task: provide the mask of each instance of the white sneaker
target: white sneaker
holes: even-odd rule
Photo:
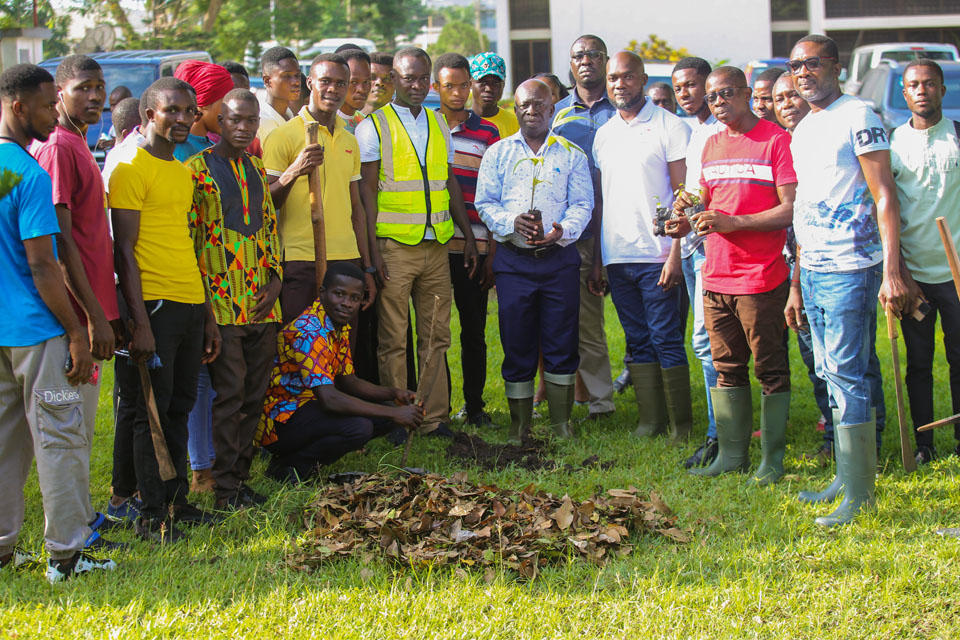
[[[13,551],[11,556],[6,563],[0,566],[0,571],[9,570],[18,570],[34,564],[38,564],[38,558],[32,553],[28,552],[16,547]]]
[[[49,582],[54,583],[61,582],[73,576],[88,573],[92,571],[105,570],[114,571],[118,566],[112,559],[98,559],[91,555],[78,551],[70,558],[62,560],[49,559],[46,575]]]

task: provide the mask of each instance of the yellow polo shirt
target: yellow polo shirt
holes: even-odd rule
[[[360,254],[351,219],[352,205],[350,194],[350,183],[360,180],[361,159],[357,139],[344,128],[344,122],[337,116],[332,136],[326,127],[319,127],[319,142],[324,148],[324,161],[318,171],[323,204],[328,260],[344,260],[358,258]],[[283,207],[278,211],[279,233],[285,261],[314,261],[315,255],[310,210],[308,176],[302,176],[296,180]],[[315,121],[305,105],[298,115],[269,133],[263,144],[263,162],[268,175],[279,176],[292,164],[305,146],[305,121]]]
[[[491,122],[498,128],[501,139],[511,136],[519,131],[519,125],[517,117],[513,111],[499,108],[498,113],[492,117],[485,117],[483,118]]]

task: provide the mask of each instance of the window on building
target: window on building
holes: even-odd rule
[[[531,29],[550,28],[550,21],[549,0],[509,0],[510,29]]]
[[[826,18],[877,16],[897,16],[947,14],[960,12],[960,0],[832,0],[825,2]]]
[[[515,87],[539,72],[552,70],[550,40],[516,40],[511,43],[513,87]]]
[[[794,20],[806,20],[808,16],[806,0],[770,0],[771,12],[771,17],[773,21]]]

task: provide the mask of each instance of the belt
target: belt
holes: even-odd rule
[[[528,248],[522,248],[508,242],[506,243],[499,243],[501,247],[505,247],[512,252],[518,255],[531,257],[540,259],[548,257],[563,248],[559,244],[555,243],[544,247]]]

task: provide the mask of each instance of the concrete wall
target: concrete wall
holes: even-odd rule
[[[552,43],[552,60],[555,74],[566,79],[569,62],[569,47],[580,34],[593,33],[603,38],[611,52],[624,48],[630,40],[645,41],[650,34],[656,34],[674,48],[686,47],[690,52],[711,62],[725,58],[738,65],[751,59],[769,57],[771,48],[770,34],[771,30],[769,0],[668,0],[655,2],[651,0],[550,0]]]

